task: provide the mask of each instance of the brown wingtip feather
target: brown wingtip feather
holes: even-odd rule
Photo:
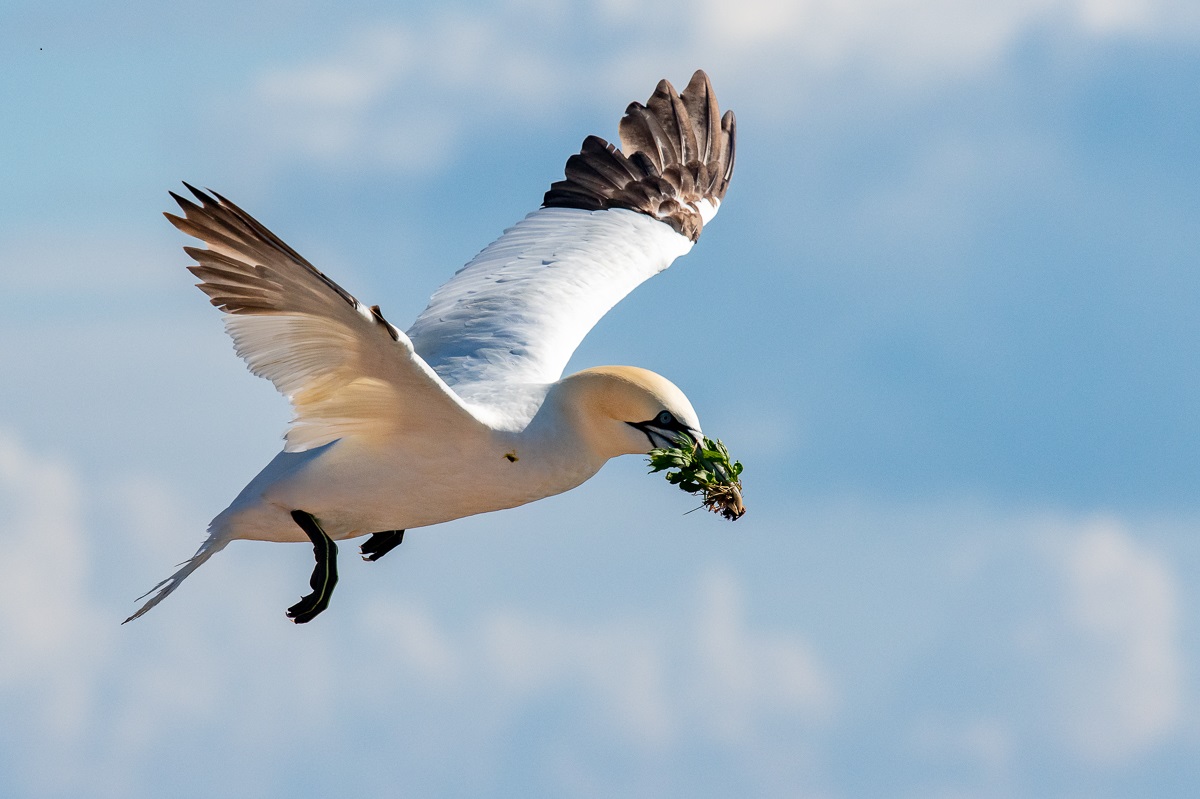
[[[199,286],[216,306],[231,314],[249,313],[254,314],[281,312],[287,307],[288,298],[279,293],[279,285],[271,278],[278,264],[291,262],[302,272],[306,272],[354,308],[358,303],[351,295],[314,267],[281,239],[236,205],[212,190],[203,191],[183,181],[187,189],[199,203],[173,192],[168,192],[184,212],[182,216],[164,212],[168,221],[179,230],[204,242],[208,249],[185,247],[185,251],[197,260],[202,282]]]
[[[622,146],[619,150],[598,137],[588,136],[580,152],[567,160],[564,180],[553,183],[542,204],[546,207],[566,207],[593,210],[623,208],[653,216],[694,241],[702,231],[703,221],[696,204],[706,200],[716,206],[725,195],[733,171],[736,131],[732,111],[721,117],[710,80],[703,70],[696,70],[682,94],[678,94],[669,81],[662,79],[645,105],[631,102],[618,128]]]

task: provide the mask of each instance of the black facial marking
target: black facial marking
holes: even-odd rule
[[[695,437],[689,427],[681,422],[669,411],[664,409],[657,414],[653,419],[641,422],[626,422],[631,426],[643,432],[647,437],[652,448],[671,447],[675,445],[675,433],[683,433]]]

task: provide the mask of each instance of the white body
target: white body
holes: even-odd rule
[[[295,508],[315,515],[330,538],[341,540],[380,531],[411,529],[524,504],[571,489],[594,475],[607,459],[586,448],[581,440],[550,434],[565,427],[548,419],[517,433],[479,429],[450,440],[432,436],[397,434],[379,438],[350,436],[305,452],[280,452],[212,523],[210,532],[220,538],[307,542],[308,538],[289,515]]]

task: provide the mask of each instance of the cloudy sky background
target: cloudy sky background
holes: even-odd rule
[[[531,0],[470,4],[37,3],[15,0],[0,10],[0,374],[0,544],[0,795],[21,797],[478,796],[1050,797],[1191,796],[1200,777],[1197,665],[1200,654],[1200,316],[1192,309],[1200,291],[1200,8],[1190,0],[776,0],[574,3]],[[645,99],[661,76],[681,85],[701,66],[739,120],[738,167],[727,201],[691,255],[629,297],[592,332],[572,366],[628,362],[661,371],[688,392],[705,425],[744,462],[749,514],[737,525],[687,512],[690,500],[626,457],[574,492],[528,507],[414,532],[382,563],[362,564],[343,546],[343,578],[331,610],[305,628],[281,615],[307,587],[310,547],[234,543],[148,616],[121,628],[137,597],[197,547],[207,522],[276,451],[289,411],[268,383],[248,376],[186,270],[181,237],[160,217],[180,179],[216,189],[246,208],[350,290],[405,328],[443,279],[538,202],[587,133],[613,138],[626,102]]]

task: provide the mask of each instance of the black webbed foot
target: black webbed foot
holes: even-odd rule
[[[363,559],[367,561],[376,561],[392,550],[402,542],[405,530],[388,531],[373,533],[360,548]]]
[[[286,615],[298,624],[307,623],[328,607],[331,595],[338,579],[336,559],[337,547],[334,541],[323,531],[314,517],[305,511],[293,510],[291,516],[313,543],[316,564],[309,583],[314,592],[305,596],[299,602],[288,609]]]

